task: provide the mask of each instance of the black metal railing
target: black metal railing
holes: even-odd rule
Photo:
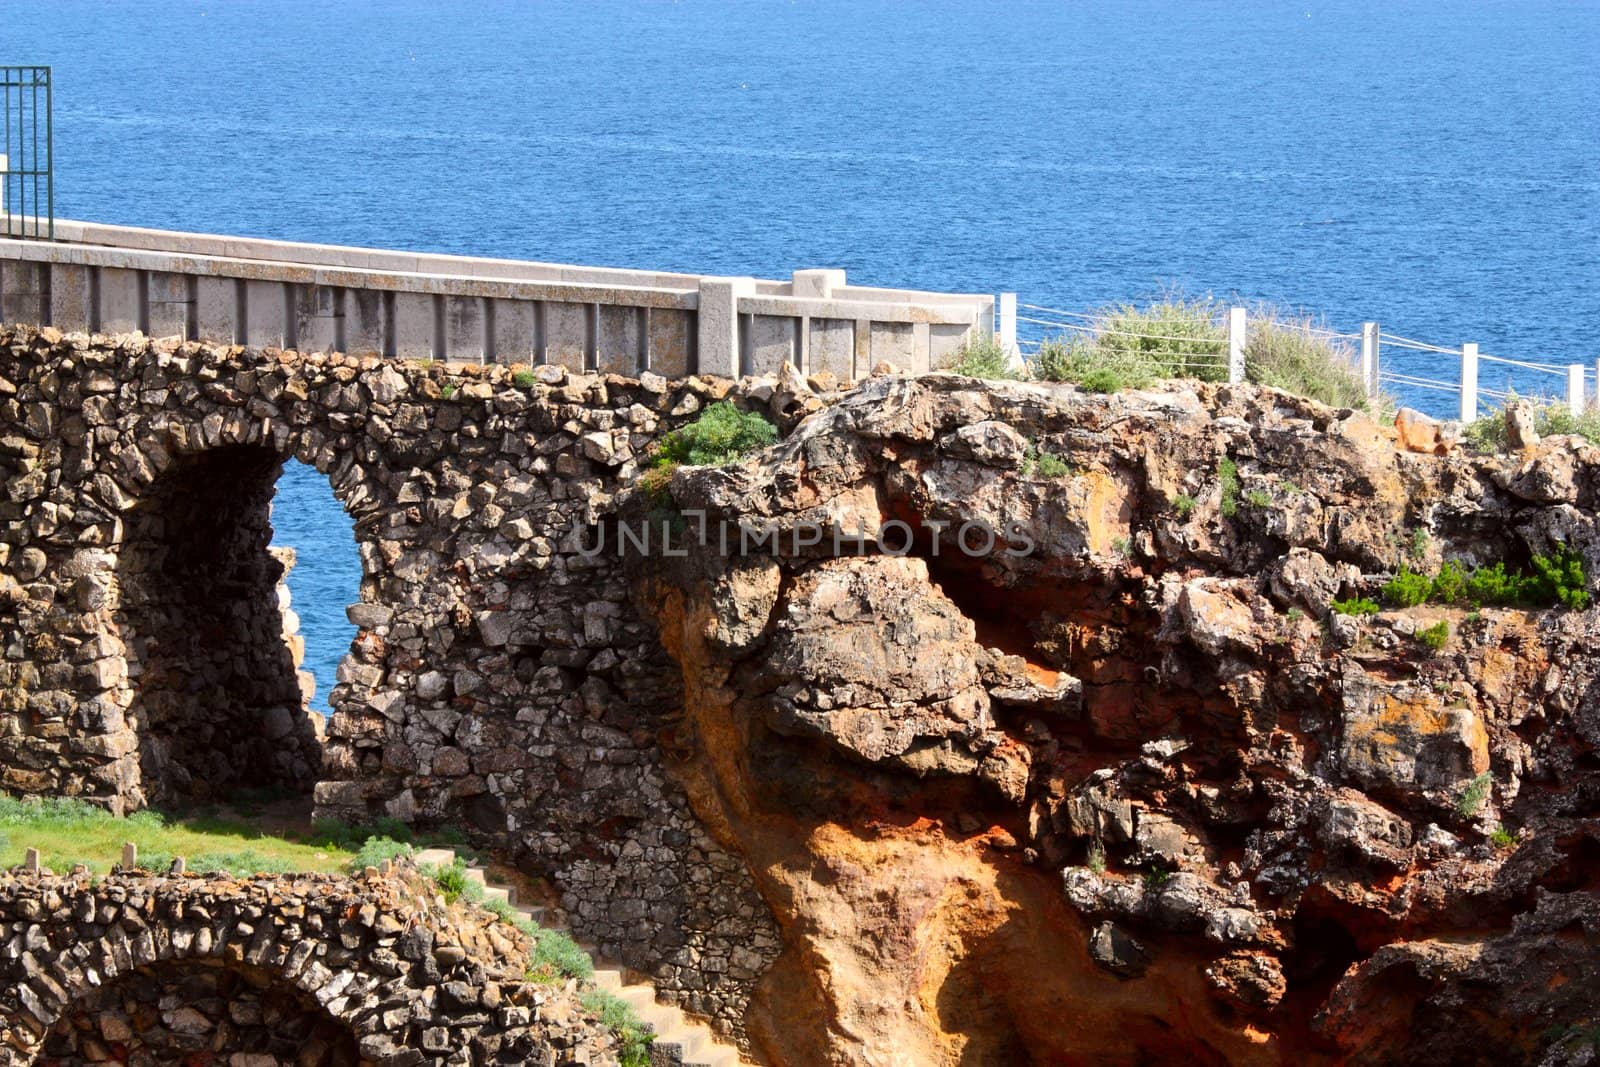
[[[0,146],[0,234],[6,237],[54,238],[54,224],[52,100],[51,68],[47,66],[0,66],[0,103],[3,114],[4,141]]]

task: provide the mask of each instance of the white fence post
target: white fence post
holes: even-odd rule
[[[1017,294],[1013,292],[1001,292],[999,296],[999,341],[1004,352],[1009,356],[1015,357],[1018,351],[1017,338]]]
[[[1477,417],[1477,390],[1479,347],[1477,343],[1465,343],[1462,348],[1461,378],[1460,383],[1460,420],[1463,425],[1472,423]]]
[[[1361,329],[1360,373],[1368,396],[1373,397],[1379,393],[1379,365],[1380,331],[1377,322],[1363,322]]]
[[[1245,350],[1247,326],[1247,310],[1243,307],[1233,307],[1229,309],[1228,328],[1228,382],[1233,383],[1243,382],[1245,378]]]
[[[1574,416],[1583,415],[1585,408],[1585,367],[1581,364],[1573,364],[1568,367],[1567,400],[1569,406]]]

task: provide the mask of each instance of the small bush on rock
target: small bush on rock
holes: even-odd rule
[[[629,1004],[609,991],[595,989],[585,992],[580,998],[581,1007],[597,1016],[600,1022],[617,1034],[622,1043],[621,1067],[647,1067],[649,1060],[649,1047],[653,1040],[653,1034],[638,1017]]]
[[[1332,611],[1337,614],[1359,617],[1375,615],[1381,610],[1379,605],[1369,598],[1352,598],[1343,600],[1336,599],[1331,602],[1330,606]]]
[[[1402,565],[1399,572],[1382,587],[1380,592],[1385,601],[1393,606],[1401,608],[1411,608],[1426,602],[1433,588],[1433,583],[1429,578],[1412,571],[1406,566]]]
[[[1007,380],[1025,377],[1025,373],[1015,363],[997,338],[991,335],[972,339],[947,359],[943,368],[964,376],[993,380]]]
[[[661,438],[653,467],[668,468],[675,465],[716,466],[731,463],[774,443],[778,436],[777,428],[760,414],[741,411],[728,401],[720,401],[711,405],[695,420]]]
[[[1418,640],[1427,648],[1436,653],[1442,650],[1448,642],[1450,634],[1449,622],[1441,620],[1435,624],[1417,633]]]

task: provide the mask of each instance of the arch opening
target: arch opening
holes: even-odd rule
[[[135,968],[72,1002],[48,1032],[33,1062],[40,1065],[126,1064],[292,1063],[318,1067],[343,1067],[361,1062],[355,1035],[309,995],[284,980],[258,968],[211,961],[171,961]]]
[[[285,630],[287,600],[279,589],[290,557],[271,549],[270,503],[284,460],[272,450],[243,444],[180,458],[164,472],[126,519],[119,565],[119,620],[128,661],[130,694],[128,713],[139,732],[141,773],[146,799],[153,803],[207,801],[248,786],[300,794],[309,792],[321,769],[321,717],[309,712],[294,640]]]

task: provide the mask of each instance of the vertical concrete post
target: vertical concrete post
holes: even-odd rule
[[[753,296],[755,292],[754,278],[700,278],[697,317],[698,358],[696,372],[738,379],[740,372],[740,349],[738,300],[744,296]]]
[[[846,287],[846,272],[841,269],[805,269],[792,272],[791,292],[794,297],[808,297],[826,299],[832,296],[833,290]]]
[[[1567,401],[1574,416],[1583,415],[1586,406],[1585,385],[1585,367],[1581,364],[1573,364],[1568,367]]]
[[[1368,397],[1376,396],[1379,391],[1379,369],[1380,329],[1376,322],[1364,322],[1361,328],[1360,373]]]
[[[1475,343],[1465,343],[1462,348],[1462,356],[1460,386],[1460,421],[1464,426],[1471,423],[1477,419],[1477,394],[1479,346]]]
[[[138,857],[137,847],[133,842],[127,842],[122,846],[121,861],[121,867],[125,870],[131,870],[137,868],[138,864]]]
[[[25,852],[24,866],[26,871],[33,874],[39,873],[41,868],[40,853],[38,849],[33,847],[28,847]]]
[[[999,343],[1006,354],[1015,358],[1018,352],[1017,335],[1017,294],[1013,292],[1001,292],[999,296]]]
[[[1235,384],[1243,382],[1245,378],[1245,350],[1247,331],[1247,310],[1243,307],[1233,307],[1229,309],[1228,324],[1228,381]]]

